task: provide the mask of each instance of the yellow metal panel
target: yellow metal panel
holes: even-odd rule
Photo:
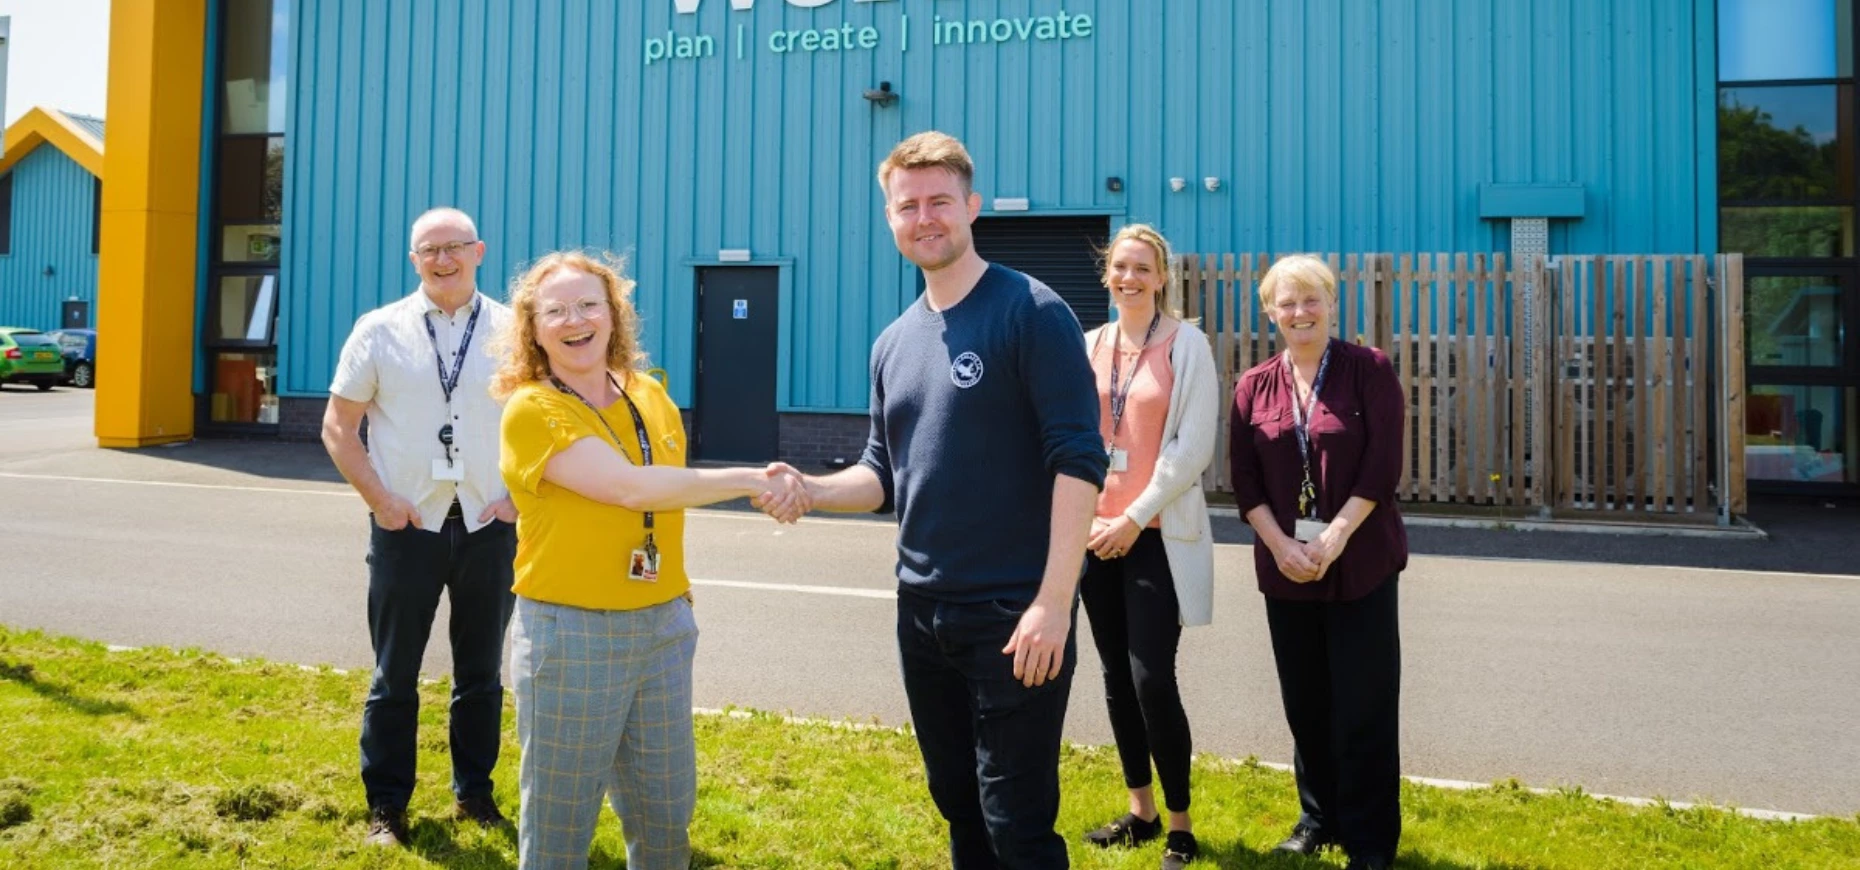
[[[4,152],[0,154],[0,174],[5,174],[21,159],[41,144],[50,144],[95,176],[102,177],[103,168],[103,145],[58,110],[36,106],[5,130]]]
[[[158,3],[111,3],[109,95],[107,104],[110,144],[102,165],[105,176],[101,228],[99,332],[107,335],[114,351],[99,360],[95,431],[101,447],[138,447],[192,438],[194,418],[193,375],[202,106],[207,0],[164,0]]]

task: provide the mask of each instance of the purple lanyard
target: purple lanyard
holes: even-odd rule
[[[1111,439],[1114,442],[1120,427],[1125,405],[1129,396],[1132,384],[1140,366],[1134,363],[1130,375],[1125,381],[1121,393],[1118,385],[1120,370],[1122,328],[1112,323],[1110,327],[1114,332],[1114,341],[1112,363],[1109,385],[1109,399],[1112,422]],[[1139,364],[1142,352],[1146,350],[1160,323],[1161,313],[1159,309],[1153,316],[1147,329],[1143,345],[1139,350]]]
[[[1309,426],[1321,390],[1325,381],[1331,349],[1328,345],[1322,357],[1308,397],[1302,403],[1297,399],[1295,373],[1288,350],[1285,357],[1286,370],[1293,383],[1293,393],[1294,431],[1299,448],[1304,475],[1299,494],[1299,514],[1305,517],[1316,519],[1317,495],[1311,468]]]

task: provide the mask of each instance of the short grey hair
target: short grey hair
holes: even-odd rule
[[[410,230],[409,245],[411,250],[417,243],[418,235],[425,226],[441,219],[449,219],[461,222],[466,226],[474,240],[478,239],[478,233],[475,223],[469,214],[455,207],[443,206],[429,209],[417,217]]]

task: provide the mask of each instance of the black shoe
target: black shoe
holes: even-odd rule
[[[1193,834],[1188,831],[1169,831],[1165,839],[1165,849],[1161,863],[1162,870],[1181,870],[1196,859],[1199,853],[1198,844]]]
[[[1274,847],[1274,851],[1311,855],[1335,843],[1330,837],[1320,829],[1313,828],[1303,824],[1297,824],[1287,838]]]
[[[1379,856],[1352,856],[1346,866],[1345,870],[1389,870],[1392,862]]]
[[[393,847],[406,847],[411,841],[404,809],[381,806],[371,808],[368,832],[364,841],[368,846]]]
[[[1113,845],[1134,846],[1154,839],[1161,835],[1163,827],[1160,816],[1156,819],[1146,821],[1129,812],[1120,818],[1086,835],[1087,841],[1100,847],[1108,847]]]
[[[455,807],[455,813],[458,818],[471,820],[486,828],[496,828],[506,826],[510,823],[499,809],[490,795],[478,795],[459,799]]]

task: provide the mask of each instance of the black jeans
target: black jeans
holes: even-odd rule
[[[1065,842],[1054,830],[1060,799],[1058,767],[1061,734],[1076,658],[1075,633],[1068,632],[1060,676],[1030,689],[1012,676],[1013,657],[1002,652],[1027,605],[1012,602],[942,603],[901,588],[898,597],[898,634],[904,685],[932,797],[949,825],[952,870],[1046,870],[1069,867]]]
[[[1399,689],[1401,672],[1397,590],[1399,575],[1393,575],[1367,596],[1351,602],[1303,602],[1266,599],[1266,611],[1287,720],[1295,741],[1294,767],[1303,811],[1301,823],[1329,834],[1354,857],[1394,858],[1401,827],[1399,799]]]
[[[1160,530],[1144,529],[1123,557],[1106,561],[1088,553],[1081,595],[1103,670],[1107,706],[1127,789],[1150,786],[1153,757],[1168,811],[1185,812],[1190,808],[1191,734],[1177,683],[1176,660],[1181,630],[1179,607]]]
[[[499,674],[505,632],[515,601],[512,593],[515,527],[497,520],[476,532],[467,533],[462,518],[452,517],[436,533],[409,527],[388,532],[370,523],[368,620],[375,657],[373,678],[364,709],[360,741],[362,778],[369,806],[404,810],[414,790],[420,669],[442,588],[450,592],[449,638],[454,659],[449,741],[453,770],[452,791],[461,798],[492,793],[491,773],[499,756],[503,691]]]

